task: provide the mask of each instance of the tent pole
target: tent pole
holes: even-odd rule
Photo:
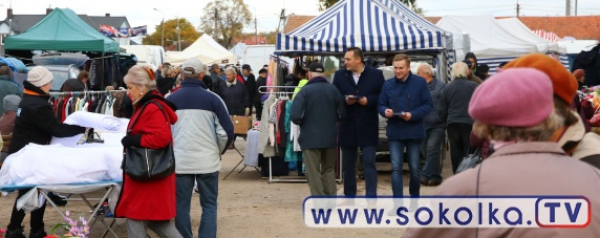
[[[105,58],[105,54],[106,53],[102,52],[102,77],[103,75],[101,82],[99,83],[100,87],[99,90],[105,89],[104,88],[104,82],[106,77],[105,72],[105,61],[104,56]]]

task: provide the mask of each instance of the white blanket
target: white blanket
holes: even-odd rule
[[[125,135],[125,131],[129,120],[101,114],[85,112],[75,112],[65,119],[65,123],[94,128],[104,143],[86,143],[78,145],[78,141],[82,138],[83,134],[67,138],[53,138],[50,145],[29,144],[19,151],[7,157],[0,171],[0,186],[5,185],[46,185],[76,183],[87,183],[111,180],[122,181],[122,174],[121,165],[123,157],[123,148],[120,141]]]
[[[126,132],[129,120],[124,118],[118,118],[113,116],[96,113],[92,113],[83,111],[79,111],[70,115],[65,119],[64,123],[72,125],[78,125],[83,127],[94,128],[95,132]],[[81,134],[71,137],[61,138],[53,137],[51,141],[50,145],[60,144],[64,146],[71,147],[77,146],[77,144],[83,136],[83,134]]]

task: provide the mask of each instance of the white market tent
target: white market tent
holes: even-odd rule
[[[186,60],[192,58],[196,58],[206,65],[215,63],[220,64],[226,62],[229,64],[233,64],[237,63],[237,59],[235,55],[213,40],[213,38],[207,34],[204,34],[190,46],[184,50],[180,52],[167,52],[167,59],[166,61],[174,65],[178,65],[182,64]]]
[[[500,26],[517,37],[536,46],[538,52],[546,53],[547,52],[555,52],[561,54],[566,54],[566,48],[559,46],[559,44],[555,42],[550,41],[540,37],[525,25],[517,18],[508,18],[504,19],[500,19],[496,20]]]
[[[479,63],[486,63],[490,68],[490,74],[494,74],[498,65],[501,63],[510,61],[521,56],[532,53],[541,53],[545,54],[549,53],[549,49],[556,48],[561,49],[557,46],[551,46],[547,43],[541,43],[541,40],[531,37],[529,33],[523,33],[523,26],[514,27],[515,22],[510,23],[500,24],[492,15],[482,15],[480,16],[447,16],[442,18],[436,25],[441,28],[453,33],[453,41],[454,45],[462,45],[465,40],[463,34],[468,32],[470,43],[470,51],[476,55]],[[462,60],[465,55],[457,55],[457,60]],[[567,66],[566,59],[563,65]],[[563,47],[562,51],[567,52]]]
[[[243,59],[244,51],[246,50],[247,46],[245,43],[239,42],[241,43],[238,43],[229,50],[229,51],[235,55],[236,55],[238,61],[240,61]]]

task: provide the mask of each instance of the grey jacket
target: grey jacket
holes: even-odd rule
[[[300,134],[298,141],[302,150],[312,149],[333,148],[337,146],[337,139],[338,133],[337,124],[343,114],[344,107],[343,98],[335,86],[327,82],[325,78],[318,77],[310,80],[299,92],[294,99],[290,115],[291,121],[300,126]]]
[[[448,179],[437,189],[436,195],[450,195],[455,196],[476,195],[476,189],[479,188],[479,195],[529,195],[544,196],[563,195],[586,196],[591,204],[591,223],[587,227],[579,229],[501,228],[479,228],[478,237],[497,237],[510,238],[533,237],[597,237],[600,231],[600,187],[596,185],[600,182],[600,171],[589,165],[567,156],[556,142],[528,142],[515,144],[501,148],[475,168],[467,170]],[[423,229],[409,229],[403,237],[475,237],[476,229],[472,228],[441,229],[431,228]],[[481,170],[478,181],[478,170]]]
[[[259,148],[258,150],[259,154],[263,154],[264,157],[272,157],[276,155],[274,147],[270,145],[269,140],[269,124],[268,119],[270,118],[269,109],[273,104],[276,100],[275,94],[270,94],[268,98],[264,103],[264,110],[262,111],[260,127],[259,128],[260,132],[259,139]]]
[[[441,92],[447,84],[437,79],[432,79],[428,84],[429,91],[433,101],[433,108],[430,112],[423,120],[424,127],[425,131],[434,128],[445,128],[446,126],[444,122],[439,118],[438,111],[440,107],[441,96]]]
[[[446,123],[447,126],[454,123],[473,124],[473,120],[468,113],[468,109],[471,98],[478,84],[467,79],[457,78],[447,85],[442,91],[439,103],[438,115],[441,121]]]

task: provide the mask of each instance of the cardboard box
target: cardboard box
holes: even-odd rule
[[[234,125],[234,133],[238,135],[246,135],[248,131],[252,128],[252,117],[250,116],[232,116],[232,120]]]

